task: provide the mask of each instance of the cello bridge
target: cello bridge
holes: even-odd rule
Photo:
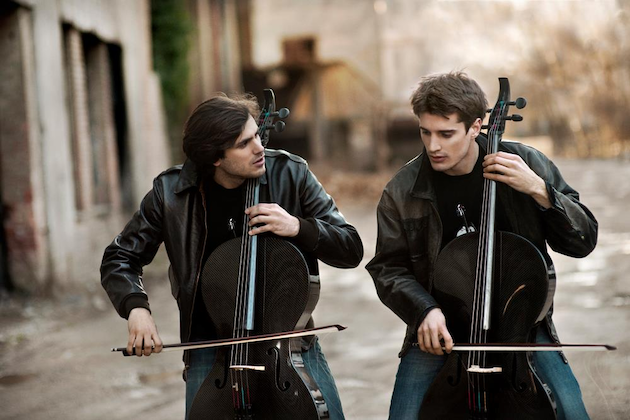
[[[477,365],[471,365],[467,370],[468,372],[475,373],[501,373],[502,371],[502,367],[497,367],[483,368]]]
[[[229,366],[229,368],[234,370],[241,371],[247,370],[260,371],[265,371],[265,366],[244,365],[243,365],[233,365]]]

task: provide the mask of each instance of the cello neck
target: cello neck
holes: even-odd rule
[[[485,341],[485,334],[491,327],[491,316],[492,288],[495,250],[496,200],[496,184],[494,180],[484,179],[479,246],[478,253],[478,264],[475,281],[477,293],[474,304],[474,310],[476,323],[471,330],[471,340],[475,339]],[[498,152],[499,146],[505,127],[505,122],[509,105],[510,90],[508,78],[499,78],[500,88],[499,97],[489,117],[488,134],[487,155]]]

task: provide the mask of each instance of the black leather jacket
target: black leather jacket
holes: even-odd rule
[[[423,152],[404,166],[386,186],[377,208],[378,236],[375,256],[366,267],[373,278],[380,300],[407,324],[407,332],[400,355],[404,355],[415,338],[417,329],[427,313],[439,305],[431,295],[434,262],[441,248],[442,226],[436,207],[436,198],[431,180],[431,170],[428,158]],[[555,277],[552,261],[547,251],[547,244],[556,252],[574,257],[583,257],[589,254],[596,245],[598,224],[591,212],[579,202],[579,194],[565,182],[556,166],[540,152],[523,144],[505,141],[500,144],[500,150],[521,156],[531,169],[545,180],[552,207],[546,210],[537,204],[532,198],[501,183],[497,183],[497,198],[505,210],[513,232],[530,240],[543,254],[547,262],[551,277]],[[557,342],[557,336],[551,320],[551,309],[546,318],[550,334]],[[477,139],[481,153],[485,154],[487,140],[480,135]]]
[[[123,230],[106,249],[101,267],[101,282],[121,317],[127,317],[125,301],[133,296],[147,298],[142,282],[143,267],[152,261],[161,243],[165,244],[170,263],[169,276],[172,291],[180,310],[181,341],[188,341],[190,336],[194,298],[200,271],[203,249],[206,239],[206,208],[216,204],[205,200],[194,163],[188,159],[184,164],[172,167],[154,179],[152,190],[144,197],[139,209]],[[286,152],[267,149],[265,153],[266,163],[266,172],[261,178],[260,202],[275,202],[291,214],[307,221],[309,226],[316,229],[316,242],[311,249],[301,249],[311,267],[317,267],[317,259],[335,267],[346,268],[356,267],[363,258],[363,246],[356,229],[346,221],[331,198],[309,169],[304,159]]]

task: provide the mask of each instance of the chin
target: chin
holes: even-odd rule
[[[442,163],[443,164],[434,164],[432,163],[431,165],[434,171],[439,172],[444,172],[449,170],[450,168],[451,170],[450,166],[447,165]]]
[[[250,177],[253,178],[257,178],[261,176],[266,172],[266,168],[263,166],[262,168],[257,170],[252,173]]]

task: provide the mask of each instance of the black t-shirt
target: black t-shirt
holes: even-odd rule
[[[465,227],[473,227],[475,232],[479,230],[481,215],[484,181],[482,164],[483,156],[481,152],[471,173],[463,175],[448,175],[442,172],[433,171],[433,182],[437,198],[437,209],[443,225],[443,231],[441,249],[457,237],[466,232]],[[502,207],[497,203],[495,218],[495,230],[509,230],[509,225]],[[465,218],[458,214],[458,206],[463,206]]]
[[[213,181],[205,183],[204,189],[207,209],[206,220],[209,234],[208,235],[203,261],[205,262],[208,257],[219,245],[228,240],[241,236],[243,230],[245,203],[245,194],[246,182],[233,189],[227,189]]]
[[[216,248],[226,241],[241,236],[245,217],[245,194],[246,182],[234,189],[227,189],[213,181],[204,182],[204,192],[207,210],[206,219],[208,234],[202,264],[202,270],[207,259]],[[195,300],[195,305],[192,318],[191,341],[207,340],[215,338],[214,328],[205,306],[200,288],[198,288]]]

